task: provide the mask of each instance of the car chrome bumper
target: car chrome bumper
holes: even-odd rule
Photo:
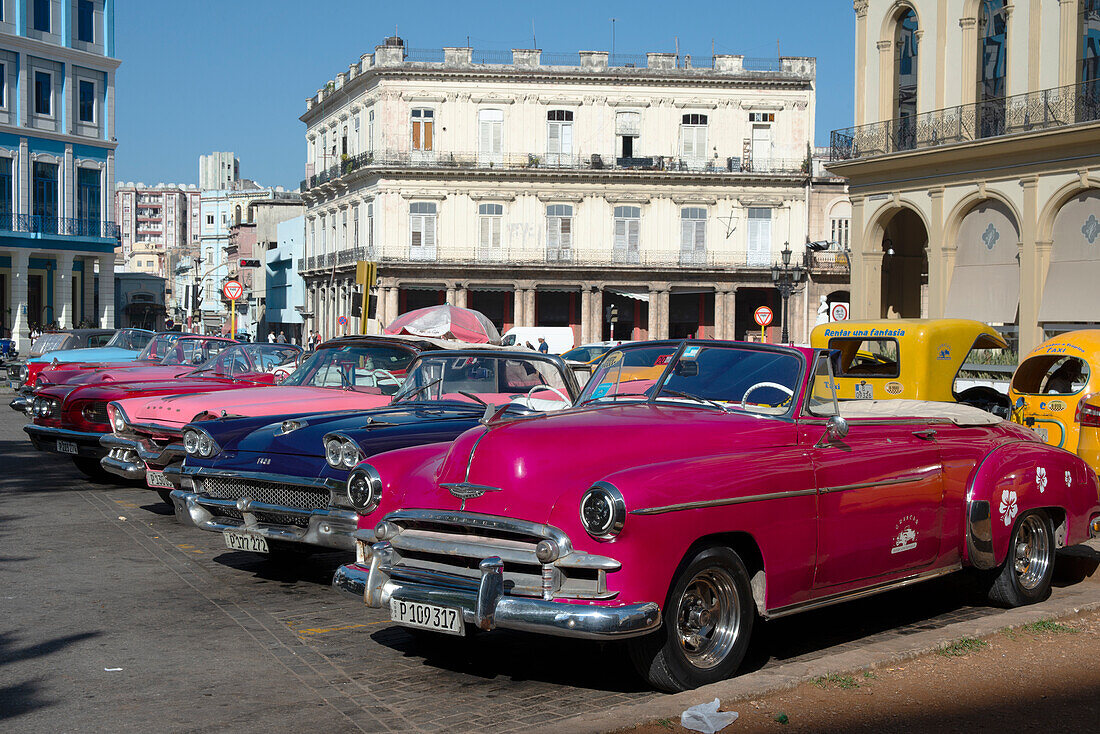
[[[9,402],[9,407],[15,411],[30,415],[34,399],[33,391],[20,390],[20,393]]]
[[[57,446],[57,440],[72,442],[77,445],[78,451],[77,457],[101,458],[105,453],[100,443],[100,437],[104,434],[96,432],[84,432],[54,427],[42,426],[34,424],[23,425],[23,430],[27,433],[36,449],[58,453]]]
[[[392,566],[392,547],[387,541],[372,545],[369,565],[361,562],[340,566],[332,582],[336,589],[362,599],[371,607],[389,606],[392,600],[436,604],[460,609],[466,622],[484,630],[500,628],[560,636],[605,640],[642,636],[655,630],[662,624],[659,605],[652,602],[614,606],[572,603],[508,595],[504,592],[503,563],[499,557],[488,557],[479,563],[480,578],[473,578],[435,571]]]
[[[148,439],[106,434],[100,438],[101,445],[107,450],[107,455],[101,459],[101,464],[105,470],[125,478],[141,480],[145,478],[147,465],[151,464],[155,467],[165,467],[169,464],[181,459],[186,455],[181,443],[172,443],[161,448]],[[166,472],[166,476],[176,488],[180,487],[178,472]]]
[[[357,527],[357,515],[354,511],[335,508],[306,509],[258,502],[245,498],[235,500],[213,498],[192,491],[177,489],[171,493],[175,514],[179,522],[212,532],[236,531],[260,535],[270,540],[306,544],[355,552],[355,540],[352,536]],[[291,524],[260,522],[255,513],[288,515],[308,519],[308,525],[304,527]],[[210,510],[215,508],[235,510],[241,513],[242,519],[217,515]],[[179,482],[178,474],[172,481]]]

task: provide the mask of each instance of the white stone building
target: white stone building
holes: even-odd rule
[[[356,259],[379,261],[379,320],[385,324],[401,312],[444,301],[479,309],[503,329],[513,325],[572,325],[580,342],[609,337],[605,307],[618,306],[617,338],[712,336],[737,339],[758,331],[751,314],[760,305],[780,306],[769,271],[787,241],[799,261],[807,241],[829,238],[828,214],[807,216],[808,204],[828,210],[848,206],[843,181],[812,173],[816,60],[809,58],[753,59],[726,55],[702,60],[662,53],[611,60],[605,51],[556,56],[524,49],[491,63],[475,49],[410,52],[394,37],[349,67],[309,99],[301,119],[306,125],[306,234],[307,329],[317,329],[326,337],[358,328],[350,308]],[[792,300],[792,339],[804,341],[820,296],[846,287],[846,272],[828,257],[809,289]]]

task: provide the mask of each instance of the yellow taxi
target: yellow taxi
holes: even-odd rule
[[[1082,427],[1096,422],[1097,416],[1091,414],[1082,422],[1082,411],[1088,413],[1087,400],[1100,390],[1100,371],[1092,369],[1093,363],[1100,364],[1100,330],[1080,330],[1065,333],[1052,338],[1037,347],[1021,361],[1012,378],[1009,395],[1013,405],[1012,421],[1033,427],[1047,443],[1078,453]],[[1096,470],[1097,463],[1080,453]]]
[[[831,322],[816,326],[811,333],[811,347],[835,350],[840,355],[834,367],[837,397],[841,399],[908,399],[965,403],[1008,418],[1010,404],[1007,397],[990,386],[974,386],[955,392],[958,373],[974,351],[981,350],[1002,350],[1008,347],[1003,337],[987,324],[967,319],[885,319],[877,320]]]

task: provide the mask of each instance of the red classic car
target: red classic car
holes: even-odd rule
[[[301,347],[282,344],[237,344],[224,350],[201,365],[176,378],[150,381],[47,385],[37,390],[32,405],[33,423],[24,427],[36,449],[70,455],[81,472],[89,476],[102,475],[100,460],[109,452],[99,441],[112,430],[107,411],[108,402],[129,397],[178,395],[256,387],[273,384],[275,377],[269,368],[272,363],[293,363],[301,352]]]
[[[470,625],[597,639],[626,639],[636,668],[654,687],[678,691],[730,677],[742,663],[756,617],[779,617],[926,580],[967,567],[981,570],[992,602],[1013,607],[1043,599],[1049,591],[1056,549],[1100,535],[1100,483],[1079,457],[1041,442],[1033,432],[970,406],[910,400],[837,402],[833,374],[834,351],[695,340],[681,343],[657,380],[618,384],[632,351],[652,344],[616,349],[605,358],[573,409],[546,415],[493,420],[461,435],[454,443],[383,452],[359,464],[348,478],[348,501],[361,510],[355,563],[340,568],[332,583],[377,607],[386,607],[397,624],[462,636]]]

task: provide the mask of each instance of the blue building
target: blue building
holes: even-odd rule
[[[0,331],[11,333],[24,349],[31,326],[55,323],[65,328],[84,322],[114,326],[114,270],[117,227],[114,222],[115,72],[120,62],[114,58],[114,0],[0,0]]]
[[[266,312],[267,330],[275,334],[284,333],[288,341],[295,339],[297,344],[303,344],[303,316],[301,308],[305,302],[305,282],[298,269],[299,262],[304,256],[304,216],[299,216],[277,224],[277,247],[267,250],[266,259]]]

